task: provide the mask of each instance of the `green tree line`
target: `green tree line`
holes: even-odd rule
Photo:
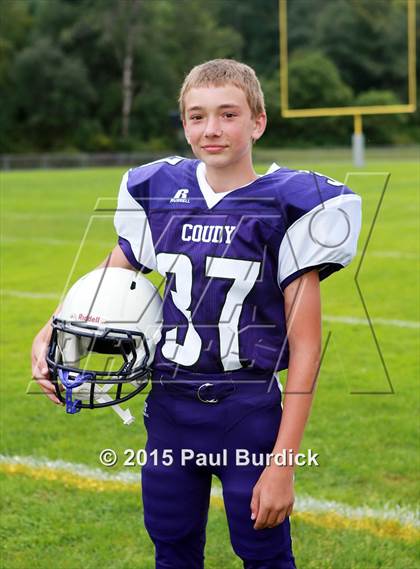
[[[302,146],[348,144],[353,125],[351,117],[285,120],[280,115],[278,0],[0,0],[0,152],[158,150],[182,146],[176,100],[184,76],[193,65],[215,57],[234,57],[256,68],[264,88],[270,127],[261,144],[269,146]],[[407,32],[404,0],[288,0],[288,12],[290,107],[336,106],[405,103],[407,99]],[[366,138],[373,144],[412,143],[420,141],[420,122],[417,115],[366,116],[364,123]]]

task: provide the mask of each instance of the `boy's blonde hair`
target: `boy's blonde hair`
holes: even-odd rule
[[[254,70],[249,66],[232,59],[214,59],[193,67],[186,77],[181,88],[178,101],[182,119],[185,115],[185,95],[190,89],[195,88],[213,86],[224,86],[228,84],[233,85],[244,91],[249,106],[253,117],[265,112],[264,95],[259,81]]]

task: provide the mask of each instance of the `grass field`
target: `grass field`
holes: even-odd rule
[[[346,182],[363,197],[363,224],[358,257],[348,269],[323,282],[324,340],[331,333],[321,370],[318,391],[303,446],[319,453],[320,467],[301,468],[296,475],[296,493],[300,502],[292,519],[296,558],[299,569],[410,569],[419,566],[419,533],[410,517],[418,506],[419,464],[419,376],[418,372],[419,334],[419,207],[419,168],[415,161],[389,161],[385,155],[358,172],[348,163],[306,161],[303,154],[301,161],[286,166],[311,168]],[[0,463],[3,502],[2,519],[3,567],[8,569],[153,568],[153,549],[142,523],[139,486],[115,481],[95,482],[93,469],[102,468],[97,457],[102,448],[114,448],[121,456],[125,448],[144,448],[145,435],[141,418],[142,395],[129,406],[139,420],[130,428],[124,426],[112,411],[82,413],[72,418],[45,400],[31,384],[29,352],[33,336],[53,310],[67,285],[99,263],[115,242],[111,211],[123,169],[89,169],[2,173],[2,348],[1,375],[2,459]],[[235,569],[242,566],[230,548],[223,506],[217,497],[213,500],[209,519],[206,569]],[[354,279],[369,234],[370,240],[357,278],[376,334],[365,324],[366,316]],[[71,472],[71,465],[57,471],[51,461],[82,464],[93,470],[91,478]],[[117,464],[107,474],[128,470]],[[372,231],[380,197],[384,197]],[[11,456],[20,457],[20,466],[12,462]],[[385,195],[382,190],[389,173],[390,177]]]

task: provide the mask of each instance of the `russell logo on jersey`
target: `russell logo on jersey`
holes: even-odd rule
[[[190,203],[189,196],[189,189],[182,188],[184,189],[179,189],[172,198],[171,198],[169,203]]]

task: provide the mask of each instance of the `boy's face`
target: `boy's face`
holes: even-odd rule
[[[250,158],[252,145],[252,140],[257,140],[263,134],[266,124],[266,115],[262,114],[253,118],[244,91],[235,86],[228,84],[224,86],[216,86],[193,88],[186,92],[184,103],[185,113],[183,124],[186,137],[196,157],[200,159],[208,166],[218,168],[226,167]]]

